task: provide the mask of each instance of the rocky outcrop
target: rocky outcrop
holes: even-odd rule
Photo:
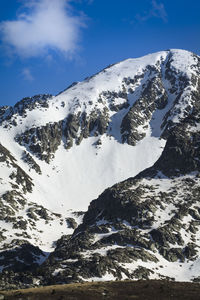
[[[24,132],[24,133],[15,137],[16,141],[21,145],[25,145],[29,151],[30,151],[40,158],[41,160],[45,160],[48,164],[49,163],[58,147],[60,145],[62,138],[62,122],[58,122],[60,123],[48,124],[46,125],[41,127],[35,128],[31,128],[31,129]]]
[[[38,165],[30,154],[25,151],[24,150],[22,157],[23,161],[29,165],[30,169],[34,169],[38,174],[42,174],[40,166]]]
[[[6,148],[1,144],[0,145],[0,163],[5,164],[11,169],[13,170],[9,176],[12,181],[16,181],[15,182],[17,189],[19,186],[22,187],[24,193],[31,192],[32,190],[33,185],[32,180],[28,174],[20,167],[17,165],[16,160]]]
[[[8,106],[6,106],[0,107],[0,124],[1,124],[5,121],[7,121],[6,127],[11,126],[17,126],[16,117],[20,116],[24,118],[27,116],[27,112],[33,110],[37,108],[42,109],[48,108],[49,107],[48,102],[47,100],[51,99],[53,95],[47,94],[41,94],[31,97],[26,97],[21,100],[14,105],[14,107]]]
[[[33,269],[33,268],[38,266],[38,263],[44,255],[42,251],[39,248],[32,245],[26,241],[13,240],[11,245],[8,246],[12,249],[4,251],[1,252],[0,266],[2,267],[3,266],[5,271],[11,271],[11,270],[15,272],[25,271],[29,269]]]
[[[168,96],[166,91],[163,85],[161,77],[161,70],[157,70],[156,68],[150,68],[149,66],[148,70],[150,79],[146,82],[140,97],[137,99],[122,120],[121,127],[122,141],[134,146],[138,141],[142,140],[145,136],[145,129],[148,128],[148,124],[150,121],[155,110],[159,109],[164,109],[168,102]]]

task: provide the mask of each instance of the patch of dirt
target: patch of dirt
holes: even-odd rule
[[[50,286],[31,289],[10,291],[0,291],[0,300],[2,295],[4,296],[4,300],[48,300],[77,300],[75,299],[88,300],[110,299],[121,300],[137,299],[146,300],[169,300],[173,299],[178,300],[195,300],[200,299],[200,283],[177,282],[173,282],[161,280],[158,281],[154,280],[144,280],[142,281],[125,281],[101,282],[61,285]]]

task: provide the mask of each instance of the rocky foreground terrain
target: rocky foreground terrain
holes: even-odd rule
[[[184,50],[167,50],[136,59],[129,59],[108,67],[97,74],[71,86],[57,96],[39,95],[21,100],[13,107],[0,107],[0,113],[0,286],[2,290],[87,281],[137,279],[163,279],[198,282],[200,278],[200,206],[199,202],[200,190],[200,57]]]

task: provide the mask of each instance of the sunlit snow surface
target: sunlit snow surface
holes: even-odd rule
[[[135,147],[130,146],[126,144],[120,144],[112,138],[105,136],[102,139],[102,144],[100,150],[92,146],[96,138],[91,138],[84,140],[78,147],[76,146],[67,151],[61,146],[57,152],[55,158],[50,166],[46,165],[45,170],[43,167],[43,178],[41,183],[41,176],[35,177],[35,188],[31,198],[33,200],[36,194],[44,206],[57,212],[63,212],[63,209],[82,210],[86,210],[91,200],[97,198],[100,193],[106,188],[112,186],[113,184],[135,175],[142,170],[152,165],[159,157],[165,144],[165,140],[160,140],[153,137],[147,137]],[[48,185],[48,189],[44,188]]]

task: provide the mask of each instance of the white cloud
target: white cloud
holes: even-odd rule
[[[138,14],[136,15],[136,19],[142,22],[146,21],[151,18],[155,18],[153,17],[159,18],[163,20],[163,22],[167,22],[167,13],[165,9],[165,7],[163,3],[159,3],[155,1],[157,0],[152,0],[151,3],[151,9],[143,14],[143,15]]]
[[[151,12],[152,16],[154,16],[160,18],[165,22],[167,22],[167,14],[163,3],[158,3],[154,0],[152,2],[152,8]]]
[[[34,79],[31,73],[30,69],[26,68],[24,68],[22,72],[22,74],[25,80],[29,81],[33,81]]]
[[[26,0],[24,6],[24,12],[19,15],[15,21],[5,21],[0,23],[0,30],[1,38],[4,44],[11,47],[14,52],[20,56],[26,57],[37,56],[48,54],[48,49],[58,50],[66,55],[71,56],[78,47],[80,32],[80,28],[84,25],[83,18],[79,16],[72,16],[69,4],[69,0]]]

